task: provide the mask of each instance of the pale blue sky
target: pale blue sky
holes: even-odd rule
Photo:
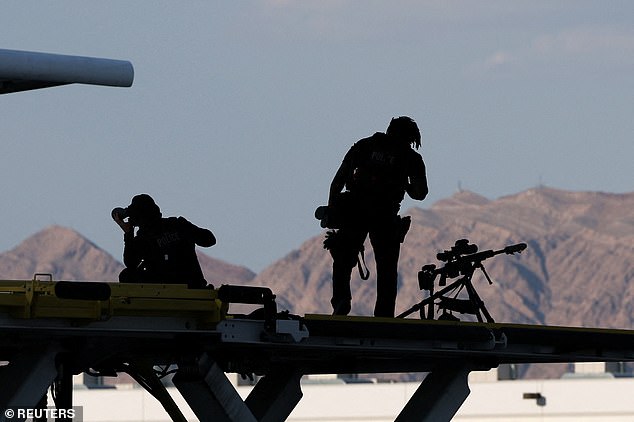
[[[289,1],[3,1],[0,16],[0,48],[131,60],[136,76],[131,89],[75,85],[0,96],[2,205],[0,251],[7,250],[52,223],[72,227],[120,260],[123,234],[108,216],[113,206],[126,205],[134,194],[146,192],[154,196],[166,215],[180,215],[214,231],[220,242],[205,253],[258,271],[322,231],[313,216],[314,208],[326,201],[329,183],[346,150],[357,139],[385,129],[392,116],[409,115],[420,124],[431,192],[422,208],[453,194],[459,185],[493,199],[544,184],[560,189],[623,192],[634,191],[631,163],[634,151],[634,2],[628,1]]]

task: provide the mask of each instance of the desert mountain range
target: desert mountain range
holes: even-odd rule
[[[424,264],[442,264],[436,258],[436,254],[453,246],[457,239],[465,238],[478,245],[480,250],[500,249],[507,245],[524,242],[529,246],[519,255],[499,255],[483,262],[494,283],[489,286],[483,276],[473,276],[474,285],[496,322],[506,322],[595,327],[634,328],[634,284],[630,283],[634,278],[634,193],[614,194],[595,192],[571,192],[547,188],[538,188],[493,200],[489,200],[472,192],[462,191],[425,209],[413,208],[402,213],[412,216],[412,225],[401,250],[397,312],[403,311],[422,299],[417,280],[417,273]],[[252,282],[270,286],[294,313],[329,312],[331,259],[322,247],[323,235],[308,240],[297,249],[262,271]],[[353,314],[371,315],[374,303],[374,279],[363,281],[358,276],[353,279]],[[366,260],[374,276],[372,249],[366,244]]]
[[[468,239],[479,246],[479,250],[500,249],[507,245],[523,242],[529,246],[519,255],[499,255],[483,262],[494,283],[490,286],[479,272],[473,279],[475,287],[496,322],[504,322],[632,329],[634,325],[634,232],[634,193],[616,194],[597,192],[574,192],[541,187],[491,200],[472,192],[462,191],[425,209],[413,208],[401,213],[412,217],[412,225],[401,250],[397,312],[405,310],[423,298],[418,286],[417,274],[423,264],[440,264],[435,254],[452,247],[457,239]],[[198,253],[207,280],[217,286],[228,284],[267,286],[277,295],[278,308],[297,314],[330,313],[331,258],[322,245],[324,234],[309,239],[259,273]],[[33,235],[14,248],[0,255],[0,279],[31,279],[35,273],[51,273],[55,280],[116,280],[123,264],[71,228],[51,226]],[[355,269],[353,279],[353,315],[372,315],[375,297],[374,259],[371,247],[366,244],[366,260],[371,272],[370,280],[362,281]]]

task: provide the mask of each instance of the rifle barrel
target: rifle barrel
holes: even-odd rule
[[[520,244],[511,245],[504,248],[505,253],[509,254],[520,253],[527,247],[526,243],[518,243]]]

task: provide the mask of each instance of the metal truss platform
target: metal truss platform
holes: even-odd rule
[[[313,315],[296,316],[277,312],[273,294],[267,288],[224,286],[218,290],[189,290],[173,285],[128,285],[116,283],[96,283],[89,288],[68,282],[0,281],[0,360],[9,363],[0,367],[0,408],[21,407],[34,409],[51,384],[55,386],[57,407],[72,407],[72,375],[84,372],[103,375],[129,374],[160,401],[173,421],[185,421],[184,417],[161,383],[160,376],[170,372],[175,373],[173,381],[200,421],[284,421],[302,398],[300,379],[304,374],[347,373],[425,372],[429,373],[395,421],[449,421],[469,394],[468,373],[474,370],[487,370],[504,363],[543,363],[597,361],[634,361],[634,331],[489,323],[456,322],[410,319]],[[232,372],[262,376],[244,401],[224,374]],[[233,315],[227,312],[231,303],[257,304],[262,310],[249,315]]]

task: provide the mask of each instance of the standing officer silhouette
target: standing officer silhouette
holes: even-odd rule
[[[355,143],[346,154],[332,181],[329,194],[328,211],[339,209],[341,222],[329,248],[333,259],[333,294],[331,302],[334,315],[346,315],[350,312],[352,296],[350,286],[351,273],[358,260],[358,255],[368,234],[375,255],[377,276],[377,293],[374,316],[393,317],[397,293],[397,268],[401,244],[409,223],[409,217],[401,218],[398,214],[405,192],[414,200],[422,200],[427,196],[428,190],[425,164],[420,154],[415,151],[421,144],[421,135],[416,122],[408,117],[402,116],[392,119],[385,133],[378,132]]]

